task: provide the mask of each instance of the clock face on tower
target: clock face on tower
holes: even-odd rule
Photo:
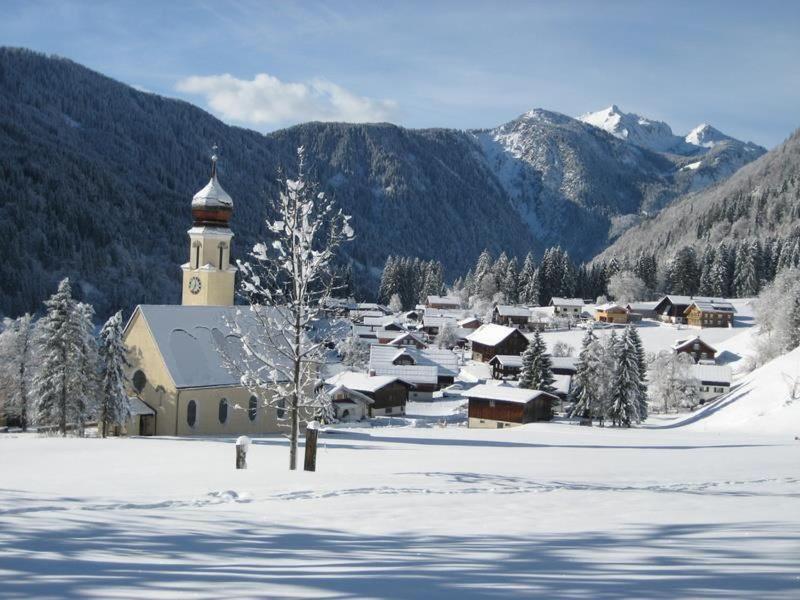
[[[194,276],[189,279],[188,283],[188,287],[189,291],[193,294],[197,294],[200,292],[202,285],[200,279],[196,276]]]

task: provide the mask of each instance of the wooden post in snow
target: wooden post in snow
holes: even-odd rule
[[[309,471],[316,471],[316,463],[317,443],[319,430],[318,429],[318,424],[315,420],[308,423],[306,428],[305,453],[304,470]]]
[[[246,436],[240,436],[236,441],[236,469],[247,469],[246,457],[247,451],[251,440]]]

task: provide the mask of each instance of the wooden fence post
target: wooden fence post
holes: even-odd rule
[[[316,421],[312,421],[307,424],[306,430],[305,449],[304,471],[316,471],[316,458],[318,434],[318,424]]]
[[[240,436],[236,441],[236,469],[247,469],[246,457],[247,451],[251,440],[246,436]]]

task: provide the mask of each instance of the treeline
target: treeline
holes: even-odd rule
[[[125,388],[126,349],[123,342],[123,328],[122,313],[118,312],[108,319],[97,337],[93,323],[94,311],[92,305],[74,300],[70,281],[64,278],[58,286],[58,291],[45,302],[45,314],[36,322],[29,313],[15,319],[5,319],[0,337],[0,405],[9,424],[19,426],[23,431],[35,424],[39,429],[67,434],[68,429],[82,436],[87,422],[96,420],[104,438],[109,428],[122,425],[130,415],[130,404]]]
[[[378,294],[378,301],[387,305],[399,303],[400,308],[410,310],[418,303],[424,303],[428,295],[439,295],[445,292],[442,263],[434,260],[426,261],[413,257],[401,257],[389,256],[384,267],[380,282]]]
[[[518,303],[532,305],[547,305],[552,297],[570,297],[593,298],[606,293],[608,274],[604,265],[590,266],[583,264],[577,265],[571,260],[569,253],[558,247],[546,249],[540,262],[535,261],[533,253],[528,253],[521,265],[516,257],[510,258],[504,251],[495,259],[486,248],[478,258],[475,265],[462,277],[457,278],[450,287],[452,293],[458,295],[465,306],[481,302]],[[412,308],[417,302],[423,302],[428,295],[444,293],[446,287],[444,282],[442,265],[437,261],[426,261],[411,257],[389,257],[383,270],[378,296],[379,301],[388,304],[394,294],[398,294],[404,309]]]
[[[601,265],[609,277],[628,270],[641,280],[648,290],[657,293],[667,293],[716,297],[754,297],[783,270],[800,265],[800,230],[784,238],[768,238],[762,241],[758,240],[724,241],[716,245],[708,245],[701,253],[691,246],[683,246],[669,259],[660,261],[657,252],[641,252],[634,261],[613,259]]]

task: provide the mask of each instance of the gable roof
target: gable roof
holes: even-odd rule
[[[530,317],[530,310],[528,307],[512,305],[498,305],[494,308],[500,316],[517,317],[523,317],[527,318]]]
[[[594,307],[596,311],[604,312],[608,312],[612,311],[617,312],[628,312],[625,308],[618,304],[614,302],[607,302],[607,303]]]
[[[698,336],[695,336],[690,338],[678,340],[673,344],[673,349],[678,350],[686,348],[691,346],[695,343],[698,343],[703,346],[715,352],[716,352],[716,349],[708,343],[704,341]]]
[[[695,300],[686,309],[685,314],[691,310],[692,306],[696,306],[702,312],[722,314],[731,314],[735,313],[735,309],[731,303],[726,301],[716,300],[705,301],[701,300]]]
[[[332,384],[333,385],[326,384],[324,391],[326,395],[332,398],[339,393],[345,393],[348,397],[356,399],[365,404],[370,405],[374,403],[374,400],[365,394],[357,390],[352,389],[340,383]]]
[[[495,355],[489,362],[489,364],[494,364],[496,363],[504,367],[517,368],[521,368],[523,363],[522,362],[522,355]]]
[[[439,304],[460,307],[461,302],[459,297],[453,296],[449,296],[427,295],[427,304]]]
[[[167,370],[177,388],[227,387],[241,385],[239,376],[228,371],[224,366],[220,350],[224,348],[238,359],[242,357],[241,345],[232,333],[228,324],[237,319],[244,329],[248,327],[247,307],[234,306],[138,305],[126,327],[126,332],[137,313],[141,315],[150,331]],[[259,330],[256,321],[251,318],[253,331]],[[273,358],[277,360],[277,351]]]
[[[479,344],[487,346],[495,346],[500,343],[519,330],[518,329],[496,324],[484,324],[465,338]]]
[[[380,375],[370,375],[361,372],[343,371],[327,379],[325,383],[331,386],[341,385],[352,390],[369,393],[373,393],[389,385],[398,381],[407,385],[410,383],[397,377]]]
[[[456,376],[459,370],[458,357],[452,350],[436,348],[425,348],[421,349],[411,346],[405,346],[383,345],[379,344],[371,346],[369,368],[377,374],[395,374],[405,378],[405,373],[421,375],[434,378],[434,382],[441,376]],[[395,365],[394,361],[399,357],[404,355],[409,356],[414,360],[414,365]],[[425,367],[424,371],[413,367]]]
[[[561,306],[580,307],[584,307],[585,304],[582,298],[570,298],[552,297],[550,303],[551,306]]]
[[[732,377],[731,366],[718,365],[694,364],[690,366],[690,371],[693,377],[705,385],[713,384],[717,384],[721,386],[730,386]]]
[[[531,401],[541,396],[545,396],[557,400],[557,397],[543,391],[526,389],[505,385],[480,384],[460,393],[462,396],[472,399],[492,400],[522,404],[526,404]]]

